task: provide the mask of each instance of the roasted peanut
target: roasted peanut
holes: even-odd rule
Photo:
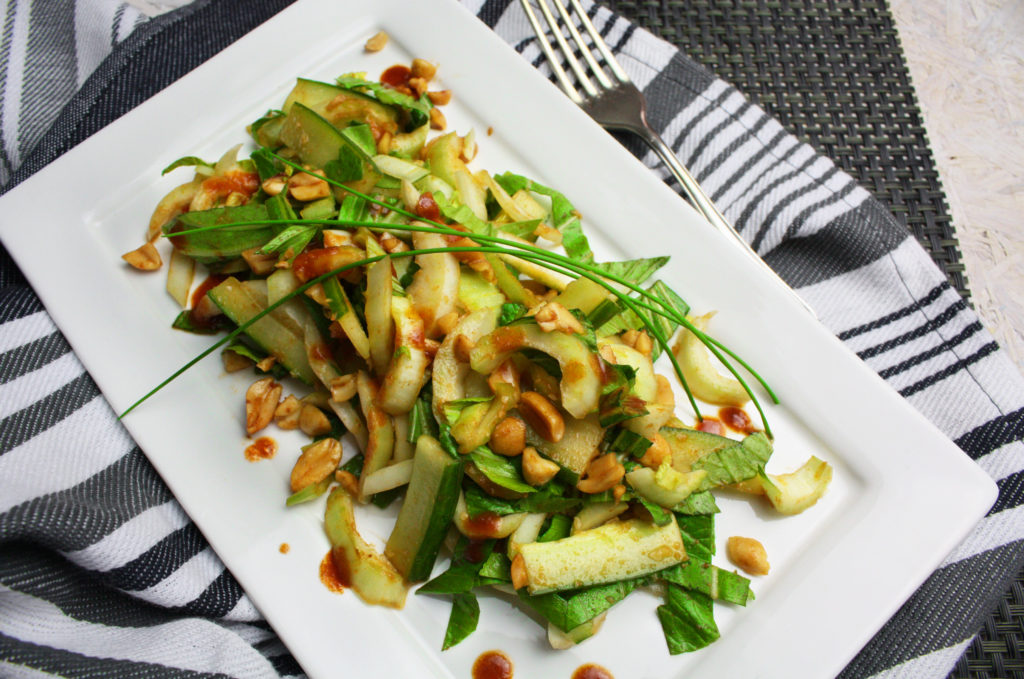
[[[342,458],[342,446],[336,439],[326,438],[305,447],[292,470],[290,480],[290,486],[293,493],[312,484],[317,483],[325,479],[335,472]]]
[[[563,241],[562,233],[556,229],[544,223],[540,223],[534,230],[535,235],[544,239],[555,245],[561,245]]]
[[[134,268],[141,271],[154,271],[159,269],[162,265],[162,260],[155,246],[152,243],[148,242],[135,250],[125,253],[122,257],[126,262]]]
[[[259,252],[259,247],[245,250],[240,254],[252,272],[258,275],[267,275],[274,271],[278,258],[276,254],[264,254]]]
[[[252,367],[253,364],[252,360],[233,351],[222,351],[221,357],[225,372],[230,373],[237,372]]]
[[[394,137],[390,132],[383,132],[377,142],[377,147],[378,153],[388,155],[393,147]]]
[[[456,360],[462,363],[469,363],[472,351],[476,344],[463,334],[460,334],[454,339],[452,347],[454,356]]]
[[[354,397],[357,391],[357,383],[355,374],[350,374],[337,377],[332,380],[329,386],[332,400],[340,403],[348,401]]]
[[[350,472],[342,470],[335,471],[335,479],[344,490],[354,497],[359,497],[358,479]]]
[[[513,457],[523,453],[526,443],[526,427],[522,420],[509,416],[502,420],[495,428],[489,443],[490,449],[497,454],[509,457]]]
[[[294,175],[289,182],[289,192],[292,197],[300,201],[307,202],[330,196],[330,187],[324,178],[323,170],[317,170],[313,172],[304,172]]]
[[[412,77],[422,78],[429,82],[435,77],[438,66],[424,59],[418,58],[414,58],[411,64],[410,73]]]
[[[328,307],[329,303],[324,286],[319,283],[307,289],[304,294],[322,307]]]
[[[265,377],[255,382],[247,389],[245,402],[246,412],[246,434],[251,435],[267,426],[272,420],[283,390],[282,386],[274,381],[272,377]]]
[[[670,410],[675,410],[675,395],[668,378],[658,373],[656,376],[657,389],[656,394],[656,402],[665,406]]]
[[[446,105],[451,102],[452,94],[450,90],[442,90],[440,91],[428,92],[427,95],[431,102],[436,106],[441,106]]]
[[[500,364],[487,378],[487,383],[491,390],[496,394],[502,393],[509,402],[509,407],[513,407],[514,404],[518,402],[520,395],[520,375],[513,360],[507,359]]]
[[[662,462],[666,459],[670,459],[672,454],[671,449],[666,439],[660,434],[656,434],[652,441],[652,445],[646,450],[644,454],[639,460],[640,464],[656,469],[661,466]]]
[[[383,249],[390,254],[407,251],[410,249],[407,244],[390,233],[385,232],[380,235],[380,244]]]
[[[510,567],[510,574],[513,586],[517,590],[525,587],[528,583],[528,575],[526,569],[525,562],[521,554],[517,554],[513,560]]]
[[[766,575],[770,568],[765,548],[758,540],[746,537],[732,536],[727,539],[727,555],[734,564],[747,573],[753,575]]]
[[[534,447],[526,447],[522,452],[522,471],[525,479],[531,486],[540,486],[550,481],[557,474],[560,469],[557,463],[542,457]]]
[[[444,115],[438,108],[431,108],[429,114],[430,128],[436,130],[444,130],[447,125],[446,117]]]
[[[409,78],[408,84],[413,93],[416,98],[420,98],[427,90],[429,84],[427,80],[421,77],[416,77],[414,76]]]
[[[551,401],[539,393],[530,391],[521,394],[518,408],[520,413],[529,425],[545,440],[556,443],[561,440],[565,432],[565,422],[561,414]]]
[[[329,433],[331,430],[330,422],[325,414],[318,407],[308,404],[304,404],[300,410],[299,419],[299,428],[306,434],[310,436],[320,436]]]
[[[569,334],[584,334],[584,329],[582,323],[571,312],[558,302],[547,302],[540,307],[533,316],[542,330],[546,332],[559,331]]]
[[[302,406],[298,399],[293,395],[289,395],[275,408],[274,417],[275,422],[279,428],[287,430],[293,430],[298,428],[299,424],[299,415]]]
[[[436,319],[436,323],[440,331],[445,335],[449,334],[454,329],[460,318],[458,312],[453,310]]]
[[[635,349],[649,358],[653,349],[653,344],[650,337],[645,330],[639,330],[631,329],[623,332],[620,336],[623,343]]]
[[[380,31],[368,39],[364,45],[365,52],[379,52],[386,46],[389,40],[388,34],[384,31]]]
[[[334,247],[349,247],[353,246],[353,241],[351,233],[345,230],[325,229],[321,232],[323,237],[323,243],[325,248]]]
[[[270,196],[276,196],[284,190],[287,184],[287,178],[283,175],[279,174],[268,178],[262,184],[262,190]]]
[[[599,493],[611,489],[621,481],[625,474],[625,468],[618,460],[614,453],[608,453],[593,460],[587,467],[582,478],[577,484],[577,488],[582,492],[590,494]]]
[[[261,371],[265,373],[270,371],[277,362],[277,358],[271,355],[264,358],[256,363],[256,367]]]

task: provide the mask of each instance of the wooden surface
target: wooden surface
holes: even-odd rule
[[[987,327],[1024,372],[1024,3],[1019,0],[889,0],[903,47],[963,255],[972,301]]]

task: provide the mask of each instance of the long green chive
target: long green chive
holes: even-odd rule
[[[329,183],[363,199],[409,218],[426,222],[431,226],[390,224],[371,221],[351,221],[298,219],[294,220],[257,220],[214,225],[175,232],[166,236],[180,236],[238,226],[285,224],[327,225],[354,228],[363,227],[373,230],[391,230],[416,231],[463,237],[495,245],[491,247],[456,247],[393,253],[394,257],[406,257],[437,252],[489,252],[517,257],[571,277],[585,277],[599,284],[618,298],[623,305],[637,316],[668,356],[698,419],[703,418],[666,338],[642,309],[672,321],[693,333],[732,374],[751,398],[760,415],[767,435],[772,436],[765,414],[756,396],[743,377],[721,353],[724,352],[758,380],[775,403],[779,401],[763,378],[735,353],[694,326],[689,319],[678,314],[662,300],[635,284],[588,264],[584,264],[529,243],[454,229],[444,224],[421,217],[398,206],[386,203],[327,178]],[[350,264],[309,281],[232,332],[188,363],[122,413],[123,417],[178,376],[281,304],[316,284],[346,270],[378,261],[381,255]],[[637,293],[642,299],[633,298],[613,286],[610,281]],[[270,152],[276,159],[302,172],[301,166]],[[655,302],[656,308],[642,298]]]

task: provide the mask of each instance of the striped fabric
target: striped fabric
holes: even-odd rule
[[[844,671],[843,678],[946,676],[1022,564],[1024,540],[1024,380],[924,252],[865,190],[730,87],[662,42],[606,10],[593,7],[594,20],[650,101],[649,117],[748,240],[813,305],[822,321],[996,480],[1001,493],[992,511]],[[116,418],[4,251],[0,256],[0,676],[197,676],[272,677],[301,675],[299,668],[210,549]],[[36,148],[33,162],[44,163],[77,138],[62,128],[75,124],[88,130],[113,119],[93,120],[81,100],[126,73],[128,65],[202,24],[229,27],[229,0],[202,0],[151,22],[125,6],[101,0],[9,0],[0,45],[1,182],[16,181],[36,166],[16,170],[42,136],[49,145],[55,119],[59,140],[48,155]],[[507,0],[464,0],[464,4],[545,74],[548,70],[518,4]],[[257,23],[287,3],[253,0],[249,10]],[[637,146],[633,149],[659,175],[667,177],[652,155]],[[137,35],[116,46],[138,24]],[[94,79],[75,96],[95,67]]]

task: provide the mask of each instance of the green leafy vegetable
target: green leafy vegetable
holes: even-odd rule
[[[721,600],[745,606],[752,597],[749,579],[730,571],[723,570],[703,560],[691,557],[688,561],[659,572],[659,578],[690,590],[694,590],[717,600]]]
[[[501,313],[499,317],[498,325],[503,326],[508,325],[525,316],[527,312],[527,308],[523,304],[506,303],[501,305]]]
[[[521,473],[508,459],[497,455],[485,447],[480,447],[470,453],[470,458],[479,471],[485,475],[490,481],[502,487],[515,492],[524,493],[533,493],[537,490],[523,480]]]
[[[700,649],[719,638],[720,634],[714,619],[712,600],[708,596],[670,584],[666,591],[666,603],[657,608],[657,614],[662,626],[669,652],[673,655]]]
[[[763,433],[757,432],[746,437],[740,444],[724,448],[700,457],[691,467],[695,470],[702,469],[708,473],[700,489],[705,490],[712,487],[737,483],[755,477],[764,467],[772,453],[771,443]]]
[[[195,156],[185,156],[174,161],[162,170],[161,175],[165,175],[177,168],[182,167],[197,167],[214,168],[213,164]]]
[[[542,595],[530,596],[521,589],[518,593],[521,600],[562,631],[568,631],[604,612],[623,599],[634,590],[647,582],[647,578],[638,578],[581,589],[569,592],[554,592]]]
[[[475,631],[478,624],[480,609],[476,596],[470,592],[466,592],[453,595],[452,608],[441,650],[447,650],[458,644]]]

